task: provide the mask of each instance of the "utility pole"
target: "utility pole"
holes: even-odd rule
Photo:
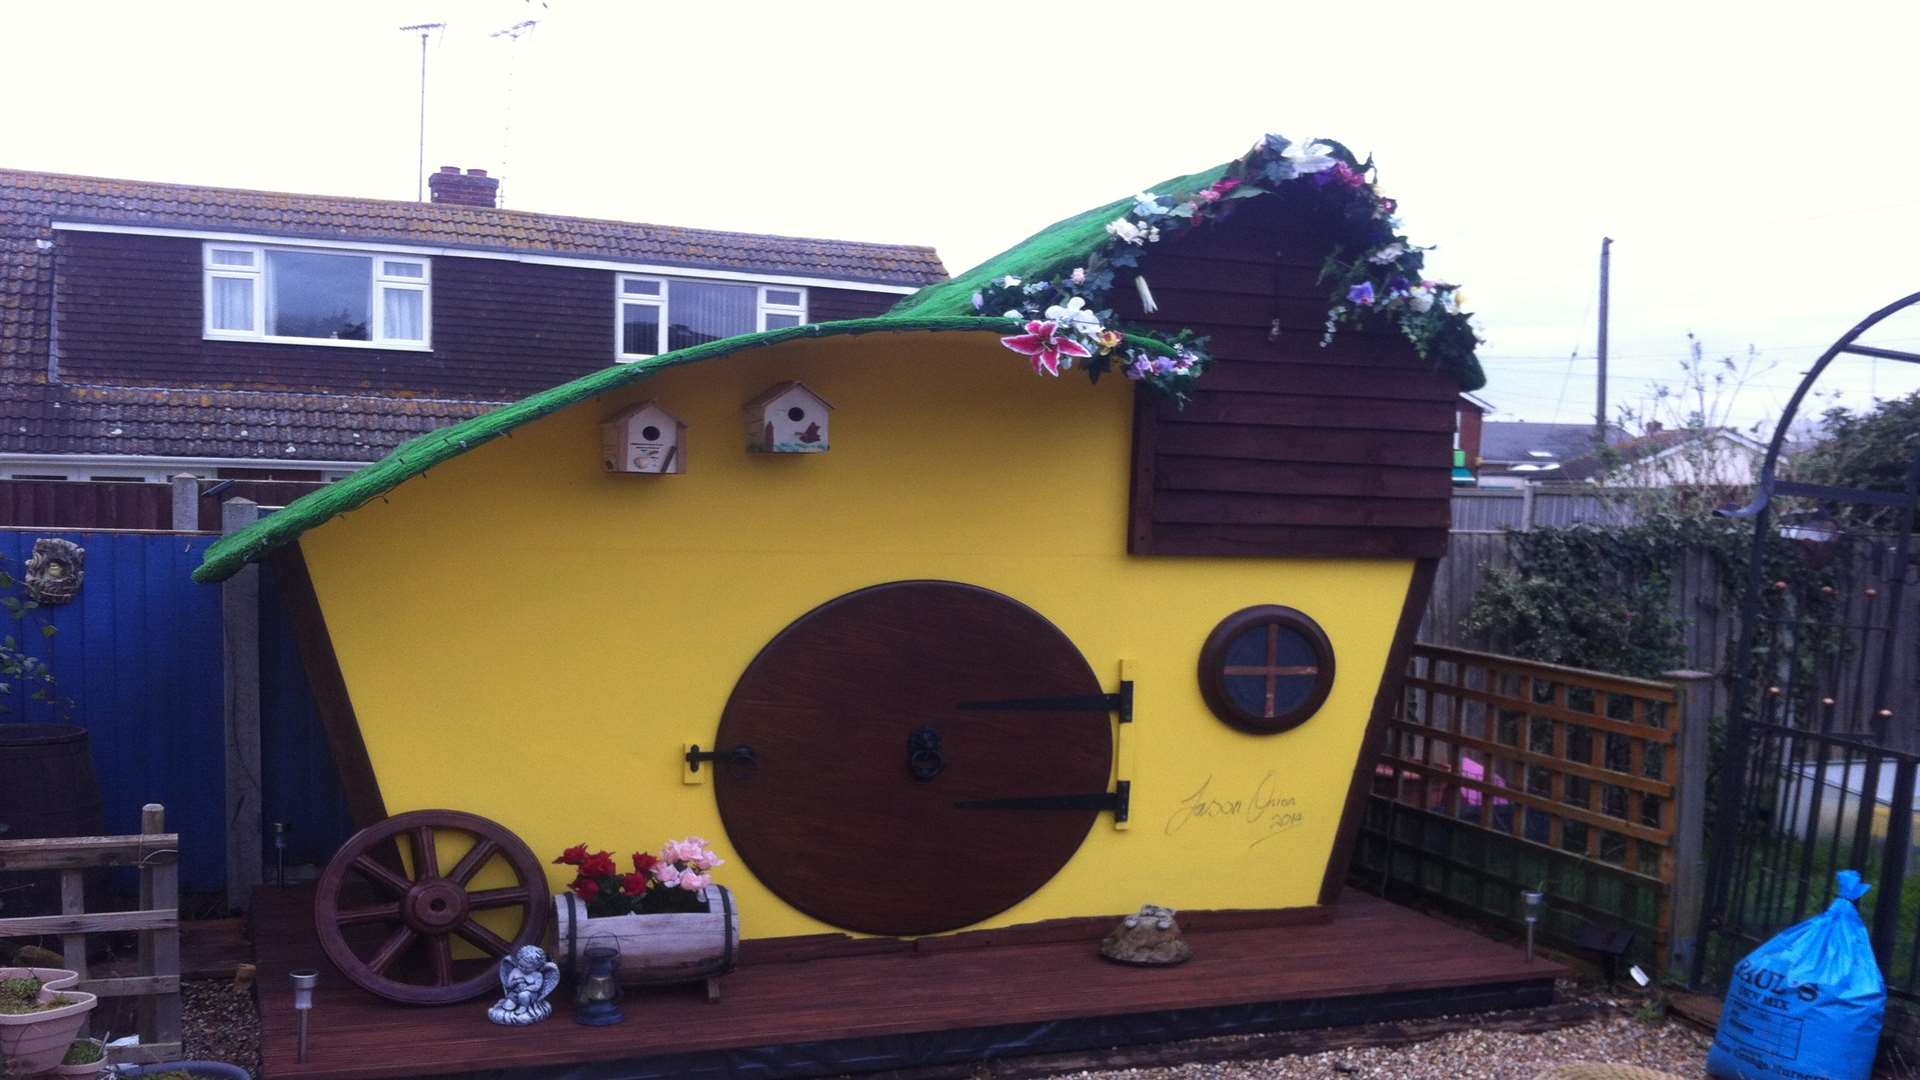
[[[1608,425],[1607,408],[1610,248],[1612,241],[1610,237],[1603,237],[1600,259],[1598,318],[1597,369],[1596,440],[1599,446],[1605,446]]]
[[[421,43],[418,156],[416,170],[416,201],[425,202],[424,173],[424,140],[426,116],[427,58],[429,37],[433,31],[444,29],[446,24],[436,22],[404,26],[399,29],[406,32],[419,31]]]

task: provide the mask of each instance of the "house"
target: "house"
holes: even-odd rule
[[[182,471],[205,477],[325,481],[345,476],[409,440],[614,363],[631,363],[737,334],[877,315],[911,291],[947,276],[931,248],[737,233],[497,209],[498,178],[447,167],[429,177],[432,202],[412,203],[0,170],[0,479],[162,481]]]
[[[1542,423],[1523,421],[1485,421],[1481,424],[1479,482],[1482,487],[1512,487],[1560,480],[1566,463],[1593,454],[1597,443],[1595,428],[1592,423],[1576,424]],[[1614,445],[1630,438],[1624,429],[1610,424],[1605,433],[1605,444]]]
[[[1592,483],[1615,487],[1650,488],[1676,488],[1743,493],[1756,482],[1767,444],[1731,428],[1666,428],[1658,421],[1649,423],[1643,434],[1612,443],[1603,451],[1592,451],[1562,463],[1556,477],[1564,481]]]
[[[616,847],[697,832],[738,857],[726,875],[751,940],[856,934],[914,936],[1126,914],[1144,903],[1321,919],[1340,895],[1378,740],[1448,532],[1457,394],[1482,382],[1465,318],[1442,296],[1444,337],[1420,352],[1395,313],[1412,309],[1406,244],[1354,161],[1317,183],[1270,139],[1246,157],[1066,220],[962,276],[917,290],[883,316],[760,330],[612,366],[431,434],[214,546],[195,576],[217,582],[258,561],[272,565],[297,616],[323,712],[358,818],[372,827],[398,812],[451,807],[493,820],[547,858],[580,841]],[[600,425],[649,400],[684,421],[689,468],[668,482],[607,474]],[[741,444],[742,408],[833,401],[832,451],[796,461]],[[1374,251],[1338,295],[1377,297],[1383,312],[1345,326],[1323,347],[1331,298],[1320,271],[1331,251]],[[1301,158],[1330,171],[1332,147]],[[565,776],[565,794],[529,795]]]
[[[1482,434],[1485,415],[1493,411],[1492,404],[1472,393],[1461,393],[1456,403],[1453,482],[1456,487],[1478,486],[1478,471],[1481,466]]]

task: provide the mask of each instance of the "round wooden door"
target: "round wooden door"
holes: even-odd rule
[[[1107,791],[1112,751],[1109,715],[1084,700],[1102,695],[1098,678],[1066,635],[1033,610],[1002,594],[956,582],[908,581],[870,587],[832,600],[787,626],[750,664],[728,701],[715,744],[721,748],[750,747],[753,763],[721,762],[714,772],[715,793],[730,842],[757,878],[794,907],[836,927],[877,934],[914,935],[960,928],[1005,910],[1047,882],[1076,851],[1098,814],[1083,797]],[[1049,796],[1081,796],[1080,806],[1045,807]],[[1034,698],[1080,698],[1057,707],[1034,707]],[[1024,807],[979,805],[1019,799]]]

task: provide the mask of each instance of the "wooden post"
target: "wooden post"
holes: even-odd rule
[[[254,889],[264,881],[259,626],[259,569],[250,564],[222,585],[225,765],[225,819],[227,823],[227,897],[230,909],[248,909]],[[256,503],[237,497],[222,504],[222,530],[227,536],[254,523],[260,515]]]
[[[1707,864],[1705,817],[1709,765],[1709,743],[1716,679],[1710,672],[1682,670],[1665,673],[1664,678],[1674,684],[1679,693],[1678,713],[1668,722],[1679,725],[1674,749],[1679,761],[1669,766],[1674,778],[1673,839],[1665,857],[1672,860],[1671,889],[1662,920],[1668,939],[1668,955],[1663,958],[1670,971],[1690,971],[1706,884]]]
[[[199,531],[199,506],[200,502],[198,478],[191,474],[184,473],[171,476],[172,497],[171,528],[175,531]]]
[[[138,1005],[138,1021],[142,1046],[162,1047],[171,1044],[176,1053],[182,1038],[182,1011],[180,995],[176,987],[173,993],[144,995]],[[160,910],[178,913],[178,858],[144,861],[139,868],[141,910]],[[179,932],[176,924],[163,929],[140,931],[138,965],[141,976],[178,976],[180,972]],[[142,835],[165,834],[165,810],[160,804],[146,804],[142,811]]]

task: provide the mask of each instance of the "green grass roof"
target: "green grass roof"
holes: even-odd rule
[[[924,287],[880,317],[806,325],[726,338],[633,363],[612,366],[471,419],[410,440],[379,461],[211,545],[192,577],[199,582],[219,582],[333,517],[378,498],[409,479],[531,421],[646,378],[658,371],[796,339],[885,332],[1018,332],[1017,320],[976,315],[971,295],[989,280],[1010,274],[1025,278],[1041,277],[1080,264],[1106,241],[1105,225],[1134,204],[1130,195],[1059,222],[953,279]],[[1232,162],[1154,185],[1149,190],[1178,195],[1191,193],[1224,177]],[[1129,335],[1128,343],[1159,355],[1173,354],[1159,341]],[[1474,389],[1484,381],[1477,368],[1461,374],[1465,389]]]
[[[658,371],[793,340],[885,332],[988,332],[1002,335],[1020,331],[1019,321],[1004,318],[903,316],[890,313],[880,317],[805,325],[732,337],[601,370],[476,417],[407,441],[380,461],[318,491],[306,495],[281,510],[211,545],[192,577],[203,584],[220,581],[331,518],[380,497],[407,480],[532,421],[641,380]],[[1156,340],[1129,338],[1129,344],[1170,356],[1172,350]]]

